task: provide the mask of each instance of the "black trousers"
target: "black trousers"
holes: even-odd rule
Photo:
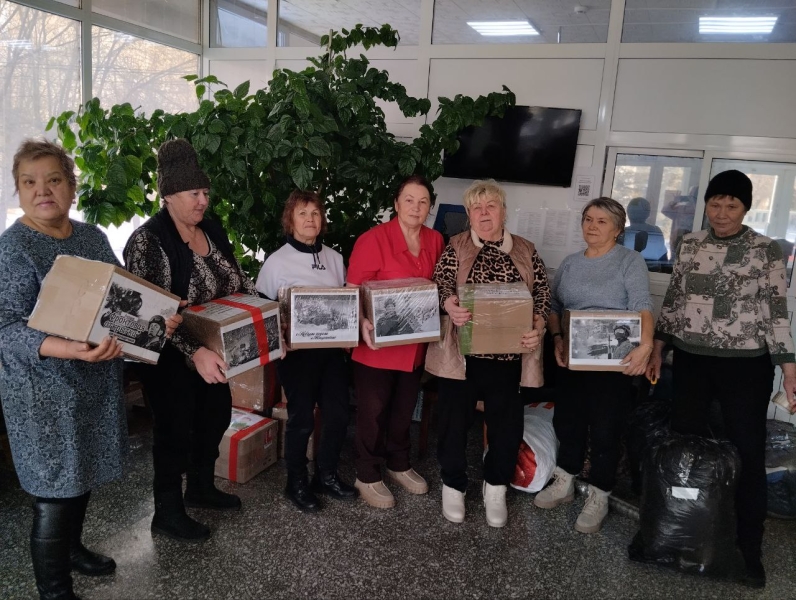
[[[438,384],[438,456],[443,484],[465,493],[468,484],[466,455],[468,432],[474,421],[477,400],[484,400],[484,417],[487,429],[488,451],[484,459],[484,481],[492,485],[508,485],[513,477],[523,430],[523,407],[519,392],[521,361],[505,361],[468,357],[466,363],[466,380],[440,378]]]
[[[364,483],[374,483],[382,480],[381,468],[384,463],[391,471],[402,472],[410,469],[410,435],[411,417],[417,402],[423,368],[419,367],[411,372],[377,368],[354,362],[354,378],[357,395],[356,430],[356,444],[357,454],[356,465],[357,479]]]
[[[209,469],[219,456],[219,444],[230,423],[231,415],[231,396],[228,384],[207,384],[196,371],[187,366],[184,355],[168,345],[156,366],[144,367],[140,372],[154,420],[153,437],[154,488],[156,492],[172,490],[177,486],[181,486],[181,476],[190,467]]]
[[[288,419],[286,428],[285,455],[289,477],[307,477],[307,446],[314,429],[314,409],[316,405],[321,409],[322,428],[317,460],[318,471],[330,473],[337,471],[340,453],[345,440],[349,417],[349,388],[348,367],[344,351],[340,349],[306,349],[290,351],[276,366],[287,398]]]
[[[632,399],[632,378],[619,372],[576,371],[560,368],[557,374],[557,391],[553,423],[560,445],[557,466],[575,476],[582,471],[587,449],[590,445],[590,470],[589,483],[604,491],[612,491],[616,481],[616,472],[620,456],[621,438]]]
[[[672,429],[680,433],[709,436],[708,417],[711,403],[715,400],[719,402],[727,438],[737,448],[741,461],[741,469],[736,495],[736,504],[739,546],[744,550],[759,552],[762,541],[767,507],[767,483],[765,469],[765,451],[767,407],[773,390],[774,367],[768,354],[752,358],[722,358],[697,355],[675,348],[673,360],[674,399],[672,419]]]

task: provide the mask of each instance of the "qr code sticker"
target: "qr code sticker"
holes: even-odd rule
[[[578,189],[577,193],[579,197],[588,197],[590,192],[590,186],[586,184],[587,185],[578,185]]]

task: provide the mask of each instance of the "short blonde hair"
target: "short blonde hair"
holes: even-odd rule
[[[506,194],[502,187],[493,179],[476,180],[468,187],[463,196],[463,204],[468,213],[474,203],[484,197],[494,196],[500,199],[502,208],[506,211]]]
[[[608,197],[599,197],[588,202],[582,210],[581,225],[585,220],[587,211],[592,207],[600,209],[608,213],[615,226],[619,231],[620,236],[624,232],[626,221],[626,212],[623,206],[617,201]]]

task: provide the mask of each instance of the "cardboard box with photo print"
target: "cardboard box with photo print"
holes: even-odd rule
[[[438,341],[440,337],[439,297],[436,283],[422,278],[406,278],[402,279],[364,282],[362,286],[364,302],[363,307],[366,316],[374,326],[373,335],[374,346],[378,348],[399,345]]]
[[[359,342],[359,289],[355,287],[294,287],[280,290],[279,297],[281,314],[285,327],[285,344],[291,349],[324,348],[347,348],[356,347]]]
[[[226,376],[231,377],[280,358],[282,352],[278,303],[263,298],[241,294],[235,294],[200,305],[189,307],[183,311],[184,327],[204,346],[218,353],[228,365]]]

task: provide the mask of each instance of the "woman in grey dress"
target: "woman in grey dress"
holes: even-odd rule
[[[26,320],[37,300],[42,281],[59,253],[119,265],[105,235],[93,226],[69,220],[69,210],[74,201],[76,186],[74,164],[61,147],[46,141],[25,140],[13,159],[13,176],[24,215],[0,236],[0,391],[14,462],[22,488],[35,497],[31,549],[36,584],[41,598],[73,599],[71,569],[86,575],[104,575],[115,571],[115,561],[86,549],[80,541],[90,490],[121,476],[127,451],[127,434],[122,387],[121,344],[109,337],[94,349],[83,343],[54,337],[27,327]],[[168,330],[172,332],[180,317],[167,320]]]

